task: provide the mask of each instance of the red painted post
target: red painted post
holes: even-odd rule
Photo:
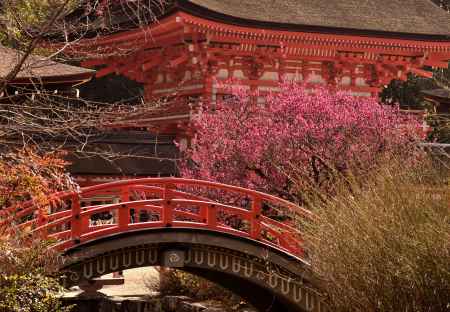
[[[124,187],[121,191],[121,196],[120,194],[121,199],[120,197],[121,202],[128,202],[130,200],[129,189],[128,187]]]
[[[208,224],[208,205],[202,204],[201,204],[199,208],[200,209],[199,214],[201,219],[200,221],[205,224]]]
[[[43,207],[39,207],[37,213],[37,226],[40,227],[44,226],[47,223],[46,216],[43,210],[44,209]],[[39,231],[39,236],[40,234],[41,238],[46,238],[48,233],[48,232],[47,228],[44,227],[43,229]]]
[[[174,185],[166,183],[165,182],[164,186],[162,210],[162,219],[163,223],[166,227],[170,227],[172,226],[173,218],[173,209],[171,201],[173,197],[173,196],[172,192],[170,190],[174,188]]]
[[[130,222],[130,210],[128,205],[123,203],[130,201],[129,200],[129,190],[127,186],[126,188],[122,189],[121,196],[121,200],[122,204],[118,210],[118,226],[120,231],[126,231]]]
[[[209,228],[213,229],[217,227],[217,208],[214,204],[210,204],[212,205],[209,205],[207,215],[207,223]]]
[[[251,238],[259,240],[261,237],[261,227],[260,218],[261,214],[262,204],[261,198],[257,197],[253,197],[252,203],[251,218]]]
[[[81,216],[81,229],[82,233],[86,233],[89,232],[90,222],[90,215],[84,215],[86,216]]]
[[[125,231],[129,228],[128,227],[130,220],[130,210],[127,204],[122,204],[120,208],[119,207],[118,220],[118,225],[120,232]]]
[[[71,206],[72,213],[71,222],[71,239],[75,241],[75,243],[80,243],[80,239],[82,234],[81,214],[81,208],[80,203],[79,196],[80,195],[76,194],[72,197]]]

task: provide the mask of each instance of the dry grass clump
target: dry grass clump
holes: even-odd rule
[[[333,311],[398,311],[425,312],[450,311],[450,189],[442,171],[437,171],[427,162],[407,168],[399,161],[390,163],[365,177],[363,182],[360,178],[341,177],[334,195],[320,194],[309,201],[317,219],[312,223],[306,225],[305,233],[308,252],[314,273],[323,281],[324,290],[328,293],[330,304]]]

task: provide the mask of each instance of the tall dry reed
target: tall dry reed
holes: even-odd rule
[[[442,169],[436,170],[430,162],[423,160],[420,165],[406,166],[400,161],[392,161],[364,177],[340,177],[332,194],[318,194],[309,198],[309,203],[316,216],[315,220],[304,227],[308,251],[313,271],[322,281],[324,289],[328,294],[333,311],[395,311],[428,312],[450,311],[450,191],[448,181]]]

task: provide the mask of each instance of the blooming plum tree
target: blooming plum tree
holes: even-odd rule
[[[375,165],[380,156],[388,156],[403,150],[420,137],[420,124],[417,120],[400,112],[398,108],[383,106],[375,98],[357,97],[345,92],[322,88],[312,91],[301,85],[293,83],[282,83],[279,92],[264,96],[252,94],[241,87],[232,90],[234,98],[217,103],[216,107],[202,110],[194,121],[197,132],[179,168],[183,177],[206,179],[266,191],[292,200],[296,198],[295,193],[309,186],[325,188],[329,186],[331,171],[336,170],[341,172],[350,169],[367,170]]]

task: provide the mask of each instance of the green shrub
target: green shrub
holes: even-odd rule
[[[58,259],[57,255],[48,249],[48,243],[39,241],[30,242],[29,240],[21,238],[0,237],[0,312],[53,312],[70,311],[70,307],[62,307],[61,303],[58,296],[61,293],[62,289],[59,283],[59,276],[57,272],[58,264]]]
[[[321,194],[311,199],[310,204],[316,216],[315,221],[305,226],[305,236],[313,273],[321,279],[334,311],[409,311],[413,312],[438,311],[450,311],[450,189],[441,172],[435,171],[427,161],[408,169],[400,162],[388,164],[381,169],[363,178],[341,178],[334,195]]]

